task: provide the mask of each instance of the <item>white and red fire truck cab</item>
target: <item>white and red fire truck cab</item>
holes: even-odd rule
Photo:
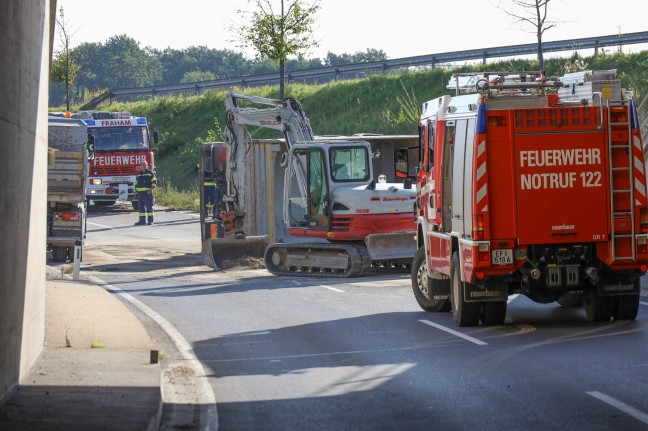
[[[454,320],[460,326],[504,324],[509,294],[523,294],[537,302],[584,303],[589,320],[635,319],[639,304],[639,278],[646,272],[648,260],[648,215],[645,172],[638,118],[631,93],[623,90],[614,70],[582,72],[548,80],[539,72],[516,72],[455,75],[450,83],[458,95],[440,97],[424,103],[419,124],[420,144],[416,210],[418,251],[413,263],[412,278],[415,297],[424,311],[452,311]]]
[[[92,200],[94,204],[112,204],[119,200],[132,202],[134,209],[138,209],[137,195],[134,187],[136,174],[142,161],[147,161],[150,169],[154,170],[154,153],[155,149],[152,145],[147,118],[135,117],[128,112],[86,111],[82,111],[71,115],[75,118],[81,119],[88,125],[88,133],[94,137],[94,159],[89,162],[88,179],[86,190],[88,201]]]

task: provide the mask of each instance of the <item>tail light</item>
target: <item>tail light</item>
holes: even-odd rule
[[[615,107],[611,108],[611,117],[613,122],[626,122],[628,121],[627,110],[625,107]]]
[[[639,216],[640,220],[640,231],[643,233],[648,233],[648,208],[640,208],[640,212]]]
[[[81,216],[80,215],[79,213],[61,213],[60,215],[60,219],[62,219],[64,221],[79,221]]]
[[[484,236],[483,215],[479,214],[475,214],[477,215],[473,215],[473,228],[472,235],[474,240],[484,240]]]
[[[490,259],[490,245],[487,241],[478,245],[478,260],[488,262]]]
[[[647,236],[637,236],[637,254],[641,255],[648,254]]]

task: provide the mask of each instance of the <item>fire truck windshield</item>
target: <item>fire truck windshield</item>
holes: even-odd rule
[[[89,132],[95,137],[95,152],[125,151],[149,151],[149,145],[148,132],[146,127],[136,126],[128,127],[113,127],[89,128]]]

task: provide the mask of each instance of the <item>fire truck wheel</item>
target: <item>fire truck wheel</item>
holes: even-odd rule
[[[435,287],[442,289],[442,285],[447,283],[449,280],[438,280],[430,279],[427,274],[427,265],[425,255],[425,248],[421,247],[417,251],[413,260],[411,278],[414,295],[419,305],[424,311],[433,312],[445,312],[450,311],[450,304],[449,300],[438,300],[432,299],[434,296]]]
[[[465,302],[465,282],[461,280],[460,267],[458,252],[454,252],[451,264],[451,298],[453,318],[455,324],[461,327],[472,326],[478,326],[481,313],[482,303],[478,302]]]
[[[585,292],[583,296],[586,315],[589,320],[593,322],[605,322],[609,321],[613,314],[615,302],[613,297],[599,296],[596,289],[592,289]]]
[[[615,308],[614,306],[613,316],[615,320],[634,320],[638,313],[640,301],[640,294],[632,294],[630,295],[619,295],[616,299]]]
[[[56,262],[66,262],[67,260],[67,247],[61,246],[53,246],[52,250],[53,254],[53,260]]]
[[[482,324],[485,326],[502,325],[505,323],[506,314],[507,310],[507,301],[499,301],[495,302],[484,302],[481,317]]]

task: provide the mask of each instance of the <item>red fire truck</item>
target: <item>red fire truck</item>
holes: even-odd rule
[[[416,213],[418,250],[413,262],[412,283],[416,300],[425,311],[451,311],[458,326],[493,325],[505,323],[508,295],[522,294],[539,303],[584,304],[587,317],[593,321],[635,319],[639,308],[640,278],[646,271],[648,262],[648,215],[645,172],[637,112],[630,92],[623,90],[614,70],[580,72],[549,80],[539,72],[515,72],[454,75],[450,83],[457,96],[443,96],[424,103],[419,124],[420,139]]]
[[[86,195],[88,202],[92,201],[96,205],[112,205],[118,200],[131,202],[134,209],[138,209],[137,195],[134,188],[135,177],[142,161],[147,161],[153,171],[155,149],[151,144],[150,134],[147,119],[142,117],[134,117],[128,112],[86,111],[80,111],[71,116],[82,120],[88,125],[88,133],[94,136],[95,156],[89,165]],[[156,130],[153,134],[153,141],[156,145],[158,141],[158,134]]]

